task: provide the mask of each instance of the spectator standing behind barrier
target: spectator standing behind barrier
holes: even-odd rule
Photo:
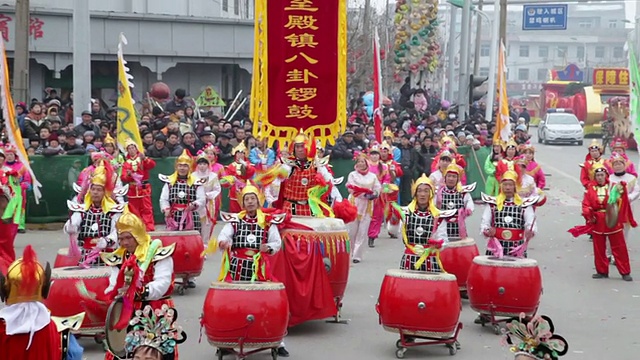
[[[225,132],[221,132],[218,136],[219,141],[217,146],[219,150],[218,159],[219,163],[223,165],[228,165],[233,161],[233,157],[232,153],[233,147],[230,143],[230,136]]]
[[[156,136],[154,140],[154,144],[150,146],[146,149],[146,156],[154,158],[165,158],[171,156],[170,150],[166,146],[167,138],[161,133]]]
[[[66,141],[64,145],[63,146],[64,154],[69,155],[83,155],[85,154],[85,150],[81,145],[77,144],[76,139],[76,133],[73,131],[71,131],[66,134]]]
[[[348,159],[350,160],[354,158],[354,151],[358,150],[356,143],[354,141],[354,135],[353,131],[346,131],[337,141],[331,152],[331,159]]]
[[[88,111],[82,111],[82,123],[78,125],[74,129],[76,134],[83,134],[88,131],[93,131],[95,135],[100,133],[100,129],[95,123],[92,117],[92,113]]]

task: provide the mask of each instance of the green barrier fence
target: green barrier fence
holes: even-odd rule
[[[39,204],[36,204],[32,192],[28,193],[27,214],[27,223],[39,223],[62,222],[68,219],[69,214],[67,202],[75,193],[72,187],[72,183],[77,177],[80,171],[89,164],[89,156],[58,156],[54,157],[30,156],[31,166],[36,176],[42,185],[42,197]],[[472,195],[474,199],[478,199],[484,187],[484,180],[483,165],[489,150],[485,148],[475,151],[466,147],[462,147],[458,150],[464,155],[467,161],[467,166],[466,170],[468,183],[477,182],[477,186]],[[174,170],[175,158],[154,159],[157,166],[151,170],[149,179],[152,189],[152,202],[154,209],[154,218],[157,223],[163,223],[164,217],[159,207],[159,199],[163,183],[158,179],[158,174],[171,174]],[[350,160],[332,160],[330,164],[336,178],[344,177],[343,182],[337,186],[344,198],[348,195],[345,187],[348,175],[353,170],[354,162]],[[222,189],[222,210],[227,210],[229,201],[228,190]],[[474,157],[477,157],[478,166]]]

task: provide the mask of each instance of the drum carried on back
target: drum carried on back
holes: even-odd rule
[[[73,267],[52,268],[51,283],[49,295],[44,301],[52,316],[67,317],[83,312],[87,313],[77,335],[94,337],[97,343],[101,343],[104,336],[104,328],[108,304],[103,304],[87,300],[87,296],[95,298],[96,294],[102,295],[109,285],[110,267],[94,267],[85,269],[73,265]]]
[[[510,318],[517,317],[522,313],[528,316],[534,315],[538,308],[542,291],[542,276],[536,260],[525,258],[518,258],[507,256],[501,259],[489,256],[477,256],[473,261],[467,280],[467,287],[471,308],[480,313],[483,327],[486,322],[493,324],[495,333],[501,332],[498,323],[506,321]],[[501,321],[495,320],[495,316],[503,316],[508,318]]]
[[[455,275],[444,273],[433,273],[395,269],[389,269],[386,274],[382,283],[376,310],[379,315],[379,320],[384,329],[391,332],[400,333],[400,339],[396,344],[397,348],[396,357],[403,358],[407,347],[442,344],[448,347],[451,355],[455,354],[460,346],[456,339],[463,324],[459,322],[461,310],[461,303],[458,285]],[[421,339],[429,341],[417,342],[413,339]]]
[[[176,247],[172,256],[174,265],[174,270],[175,278],[182,280],[176,282],[176,289],[179,294],[183,295],[189,278],[196,277],[201,274],[204,264],[204,258],[200,257],[204,249],[204,244],[198,231],[190,230],[192,231],[154,231],[149,233],[152,239],[161,239],[163,246],[168,246],[175,243]]]
[[[467,279],[470,268],[474,258],[479,255],[479,251],[475,241],[471,238],[466,238],[455,241],[449,241],[444,249],[440,252],[440,259],[447,272],[456,276],[460,291],[467,291]]]
[[[204,329],[209,343],[214,347],[226,349],[240,349],[232,352],[240,358],[265,350],[269,350],[277,355],[277,349],[286,335],[289,316],[289,305],[284,285],[276,282],[243,282],[216,282],[212,283],[204,301],[201,325]],[[244,349],[253,349],[246,353]]]

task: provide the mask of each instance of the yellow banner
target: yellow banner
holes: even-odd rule
[[[133,76],[128,73],[129,70],[123,56],[123,45],[127,45],[127,40],[121,32],[120,37],[120,41],[118,45],[118,73],[119,71],[117,93],[118,91],[117,110],[117,143],[121,150],[125,151],[126,143],[130,141],[136,143],[139,151],[144,151],[143,145],[138,126],[137,116],[134,106],[134,101],[131,94],[131,90],[134,86],[132,80]]]
[[[506,52],[504,44],[501,41],[499,53],[497,78],[498,86],[499,111],[496,117],[496,130],[494,134],[493,143],[498,144],[501,142],[506,144],[509,141],[511,133],[509,115],[509,107],[506,80],[507,75],[506,58]]]

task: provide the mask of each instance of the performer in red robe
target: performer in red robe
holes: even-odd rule
[[[120,294],[123,298],[125,304],[120,318],[113,328],[125,330],[134,314],[134,310],[142,309],[143,304],[149,305],[154,309],[159,309],[164,305],[175,307],[171,296],[174,284],[173,265],[172,255],[175,249],[175,244],[163,248],[161,240],[152,240],[146,230],[143,221],[136,215],[126,211],[118,220],[116,225],[120,247],[112,253],[102,253],[101,257],[103,262],[112,267],[109,283],[104,296],[97,300],[111,302]],[[106,351],[105,360],[116,359],[111,351]],[[178,360],[177,347],[175,353],[175,359]]]
[[[84,317],[84,313],[78,314],[68,318],[56,318],[51,316],[49,311],[42,301],[47,297],[50,285],[51,270],[48,263],[45,268],[38,262],[36,253],[30,245],[26,245],[22,257],[12,263],[7,270],[6,275],[0,274],[0,299],[7,305],[0,310],[0,360],[55,360],[66,359],[71,344],[74,355],[82,356],[82,352],[78,353],[78,347],[69,331],[79,329]]]
[[[386,165],[389,170],[390,180],[390,184],[396,185],[394,187],[390,187],[390,191],[387,193],[383,193],[382,199],[385,203],[384,207],[385,221],[387,224],[387,230],[391,238],[396,238],[399,236],[400,226],[400,218],[392,208],[392,203],[398,201],[400,179],[402,178],[403,174],[402,166],[393,159],[393,148],[387,141],[383,141],[380,148],[381,150],[381,162]]]
[[[589,153],[586,155],[584,163],[579,165],[581,168],[580,181],[586,190],[590,184],[594,179],[594,166],[597,164],[604,166],[603,149],[602,145],[598,141],[594,139],[589,147]]]
[[[22,203],[22,193],[18,177],[16,172],[8,168],[1,167],[0,170],[0,261],[0,271],[5,274],[8,267],[15,259],[14,241],[18,232],[18,226],[19,219],[14,215],[21,209]],[[0,166],[4,161],[4,153],[0,145]]]
[[[149,173],[156,165],[155,161],[146,157],[144,153],[139,151],[136,144],[132,141],[127,141],[126,146],[127,153],[126,159],[123,165],[121,177],[123,184],[129,184],[129,188],[127,194],[129,207],[132,212],[142,218],[146,226],[146,231],[155,231],[153,210],[151,198],[151,186],[149,182]]]
[[[233,181],[222,186],[229,187],[229,211],[235,213],[240,212],[241,208],[238,202],[237,196],[250,179],[255,175],[256,169],[251,163],[246,160],[247,154],[247,150],[243,141],[231,150],[235,161],[225,167],[225,176],[229,176],[233,177]]]

